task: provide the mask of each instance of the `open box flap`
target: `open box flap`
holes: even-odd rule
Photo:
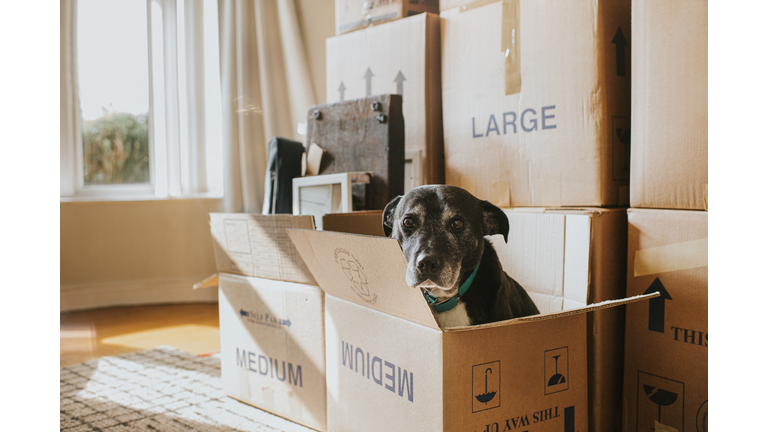
[[[315,285],[315,281],[302,259],[298,256],[292,243],[286,235],[286,228],[302,228],[311,229],[315,227],[313,217],[309,215],[297,216],[284,214],[274,215],[265,215],[238,213],[210,213],[209,218],[214,249],[214,255],[218,272],[237,274],[275,280]]]
[[[420,290],[409,287],[406,283],[404,277],[407,267],[404,255],[397,240],[387,238],[322,231],[295,229],[288,229],[287,231],[296,248],[319,285],[327,294],[431,328],[440,330],[432,311]]]
[[[536,315],[518,318],[486,324],[471,326],[453,327],[445,329],[445,331],[464,331],[490,327],[495,327],[519,323],[546,320],[566,316],[590,312],[614,307],[651,299],[660,296],[659,291],[651,293],[640,295],[622,299],[610,300],[592,304],[586,307],[545,314]]]

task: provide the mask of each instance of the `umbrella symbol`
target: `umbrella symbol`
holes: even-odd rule
[[[673,392],[661,389],[651,386],[647,384],[643,384],[643,388],[645,393],[651,401],[659,406],[658,415],[657,421],[660,423],[661,409],[662,406],[669,406],[675,403],[679,394]]]
[[[561,355],[553,356],[554,360],[555,358],[556,368],[556,373],[552,376],[550,378],[548,382],[548,386],[552,386],[565,383],[566,381],[565,377],[561,374],[558,373],[558,359]]]
[[[487,367],[485,375],[485,393],[475,396],[478,401],[486,404],[492,400],[495,397],[496,393],[495,391],[491,392],[488,392],[487,385],[488,373],[492,373],[492,369]]]

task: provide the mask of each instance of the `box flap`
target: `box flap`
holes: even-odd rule
[[[273,215],[265,215],[238,213],[210,213],[209,218],[217,270],[221,273],[229,273],[313,285],[317,285],[311,273],[297,253],[286,233],[286,228],[297,228],[314,229],[313,216]]]
[[[193,291],[200,288],[219,287],[219,277],[218,272],[201,281],[193,285]]]
[[[365,210],[346,213],[331,213],[323,215],[323,231],[330,231],[377,236],[383,237],[384,233],[382,225],[382,218],[383,210]]]
[[[419,324],[435,329],[440,330],[432,311],[420,290],[409,287],[404,280],[407,264],[398,241],[394,239],[323,231],[296,229],[289,229],[287,231],[296,248],[317,281],[318,285],[328,294]]]
[[[463,331],[514,324],[518,323],[547,320],[565,316],[573,315],[605,309],[651,299],[660,296],[660,293],[657,291],[652,293],[639,295],[627,298],[614,300],[610,300],[592,304],[586,307],[545,314],[529,316],[486,324],[472,326],[454,327],[446,329],[445,331]]]

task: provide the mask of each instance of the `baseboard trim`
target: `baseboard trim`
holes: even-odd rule
[[[218,296],[218,288],[204,288],[193,290],[191,286],[205,278],[183,278],[185,279],[124,281],[109,283],[74,285],[66,285],[60,286],[60,311],[63,312],[108,307],[171,303],[217,302]]]

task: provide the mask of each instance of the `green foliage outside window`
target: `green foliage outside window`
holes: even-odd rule
[[[149,183],[149,158],[148,119],[147,115],[136,115],[125,113],[107,115],[101,118],[83,125],[83,133],[85,176],[85,184],[104,184]]]

